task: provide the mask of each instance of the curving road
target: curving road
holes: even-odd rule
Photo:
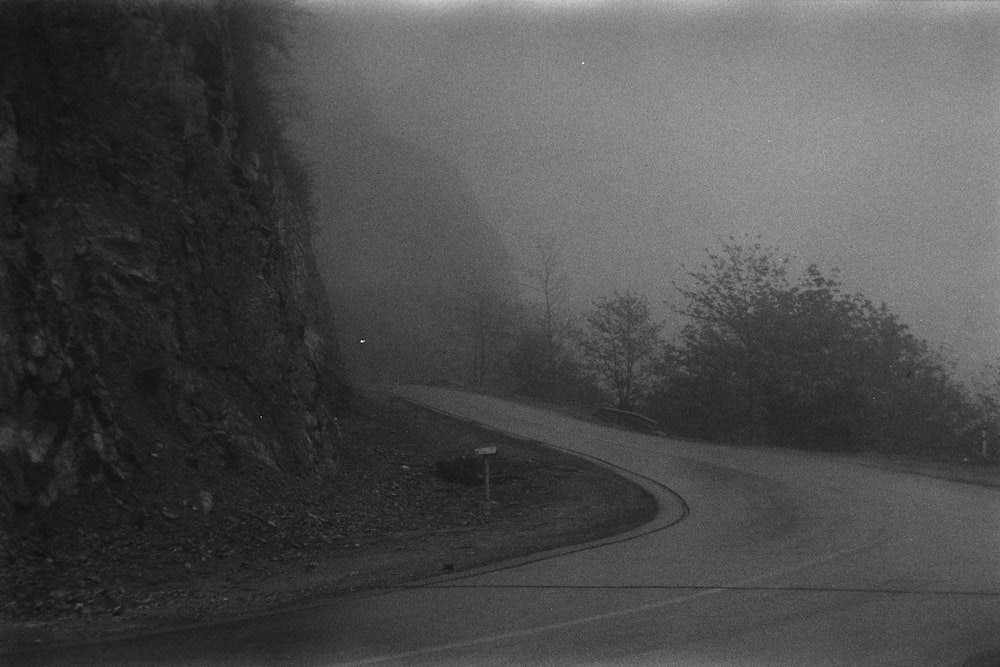
[[[629,471],[659,497],[662,510],[656,522],[618,538],[405,588],[349,598],[291,612],[162,635],[74,649],[69,659],[76,664],[456,664],[875,665],[1000,665],[1000,490],[859,466],[842,459],[785,451],[736,448],[679,442],[595,426],[501,400],[442,389],[410,386],[392,389],[398,395],[474,421],[596,458]],[[67,653],[37,652],[16,657],[27,665],[66,660]]]

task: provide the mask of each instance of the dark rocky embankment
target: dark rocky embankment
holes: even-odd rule
[[[350,394],[312,253],[304,172],[281,136],[282,114],[265,84],[267,54],[281,45],[281,5],[231,0],[79,2],[26,0],[0,2],[0,651],[58,640],[91,640],[196,621],[248,614],[332,593],[388,585],[612,534],[647,521],[656,511],[655,502],[640,488],[598,467],[389,401]],[[494,505],[482,503],[482,490],[438,479],[435,464],[500,441]]]
[[[273,8],[236,2],[69,2],[21,1],[0,4],[0,515],[6,523],[45,522],[45,514],[95,489],[119,501],[143,497],[136,485],[145,461],[156,460],[164,475],[204,476],[202,505],[211,508],[212,479],[204,470],[277,469],[315,475],[336,470],[338,413],[348,397],[330,319],[312,258],[306,207],[292,157],[280,139],[280,119],[268,102],[259,59],[275,40]]]

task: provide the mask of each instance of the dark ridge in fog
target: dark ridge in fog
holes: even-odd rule
[[[358,77],[331,45],[339,44],[334,27],[328,32],[308,33],[298,47],[304,85],[313,95],[310,128],[300,128],[299,142],[311,158],[318,176],[319,211],[315,247],[322,275],[337,308],[343,353],[356,374],[363,379],[467,379],[475,363],[475,330],[480,310],[487,304],[494,308],[512,294],[512,275],[507,254],[499,234],[487,224],[477,202],[467,191],[457,167],[440,155],[396,135],[378,123],[359,90]]]

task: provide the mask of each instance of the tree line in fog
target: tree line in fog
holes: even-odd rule
[[[814,264],[792,275],[792,258],[777,248],[730,238],[705,254],[704,262],[661,296],[684,325],[674,340],[664,340],[661,323],[652,320],[647,297],[629,292],[600,297],[578,321],[554,315],[555,261],[543,251],[535,282],[541,305],[523,319],[510,341],[509,366],[515,392],[533,397],[590,404],[605,403],[654,418],[663,430],[674,435],[717,440],[781,444],[807,448],[980,457],[998,433],[997,373],[992,369],[993,385],[971,390],[955,378],[953,365],[944,353],[914,335],[884,304],[876,305],[862,295],[846,291],[835,270],[825,273]]]

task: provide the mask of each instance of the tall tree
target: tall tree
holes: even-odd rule
[[[648,385],[652,361],[658,346],[661,325],[651,321],[647,300],[644,296],[634,295],[629,292],[621,294],[616,291],[612,297],[597,300],[586,319],[587,325],[581,339],[581,349],[592,371],[601,383],[613,392],[618,408],[631,409]]]
[[[784,303],[795,290],[788,282],[787,269],[789,258],[774,248],[762,246],[759,242],[743,245],[731,237],[722,243],[721,251],[708,254],[708,262],[688,275],[692,282],[687,286],[676,286],[684,300],[684,305],[674,310],[694,321],[681,332],[684,344],[702,360],[711,359],[715,367],[725,360],[732,381],[740,386],[738,392],[743,395],[736,400],[741,406],[749,436],[754,439],[759,435],[762,409],[761,384],[767,352],[765,341],[769,334],[770,315],[782,309]]]
[[[1000,456],[1000,449],[998,445],[1000,441],[1000,359],[995,363],[986,365],[976,383],[976,400],[978,404],[980,418],[976,428],[980,439],[978,453],[981,458],[997,460]]]

